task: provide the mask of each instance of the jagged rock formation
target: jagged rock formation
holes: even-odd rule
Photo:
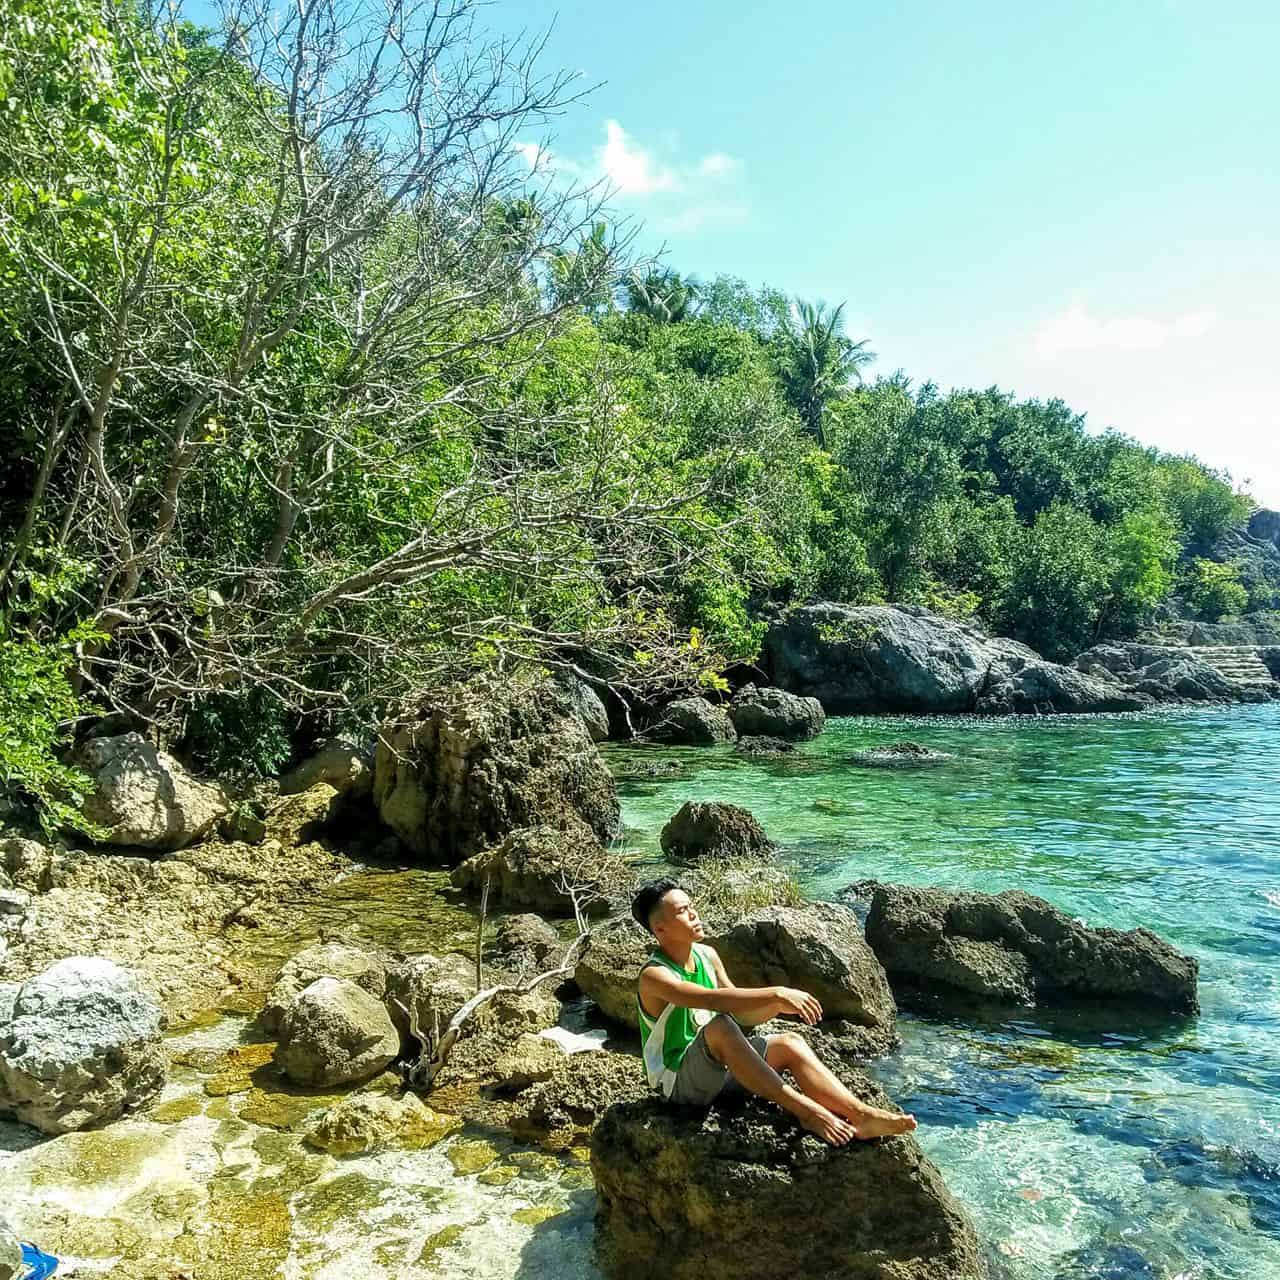
[[[221,786],[196,780],[174,757],[155,748],[136,731],[120,735],[87,739],[74,753],[74,763],[91,776],[95,785],[84,806],[85,817],[105,830],[106,843],[150,849],[177,850],[204,837],[232,807]]]
[[[678,1109],[654,1099],[613,1106],[596,1127],[591,1140],[591,1165],[598,1198],[596,1240],[598,1261],[609,1280],[650,1280],[658,1257],[667,1280],[773,1280],[786,1276],[858,1280],[981,1280],[988,1274],[972,1224],[914,1138],[902,1137],[830,1147],[807,1135],[781,1109],[752,1101],[742,1109]],[[886,1106],[884,1097],[861,1073],[843,1073],[854,1092],[874,1105]]]
[[[578,986],[599,1008],[605,1016],[622,1027],[635,1031],[638,1025],[636,1004],[638,979],[641,968],[656,945],[653,937],[632,920],[624,918],[594,929],[577,962],[574,977]]]
[[[660,844],[664,854],[675,861],[693,863],[705,857],[770,856],[774,847],[759,823],[748,810],[729,803],[690,801],[684,804],[664,826],[660,834]]]
[[[1198,963],[1143,927],[1128,931],[1089,927],[1041,899],[1020,891],[987,894],[867,882],[851,887],[848,892],[871,903],[866,925],[866,939],[884,967],[899,999],[910,1002],[949,996],[1031,1006],[1093,1001],[1127,1003],[1177,1014],[1198,1013]]]
[[[408,717],[384,730],[376,751],[374,799],[383,820],[418,856],[449,866],[497,843],[519,828],[546,825],[564,828],[574,817],[586,823],[602,841],[618,833],[619,809],[613,779],[567,694],[547,680],[529,684],[482,678],[425,696]]]
[[[9,1111],[20,1121],[46,1133],[62,1134],[111,1121],[154,1097],[164,1085],[167,1065],[160,1038],[166,1020],[158,1004],[126,970],[103,958],[79,956],[62,960],[21,986],[13,999],[11,1015],[0,1024],[0,1112]]]

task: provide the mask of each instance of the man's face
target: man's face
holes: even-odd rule
[[[662,899],[658,910],[652,918],[651,926],[655,936],[664,946],[670,944],[673,948],[682,949],[704,938],[704,929],[697,912],[687,893],[678,888],[668,892]]]

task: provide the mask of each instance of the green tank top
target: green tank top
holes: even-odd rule
[[[711,1015],[708,1011],[669,1005],[656,1020],[645,1011],[637,993],[637,1007],[641,1037],[651,1084],[656,1084],[653,1075],[660,1059],[661,1068],[671,1072],[677,1071],[689,1047]],[[717,988],[716,980],[698,945],[694,943],[692,955],[693,967],[691,971],[683,970],[660,950],[651,954],[641,971],[653,964],[662,965],[682,979],[710,990]],[[655,1033],[661,1027],[661,1044],[656,1041]]]

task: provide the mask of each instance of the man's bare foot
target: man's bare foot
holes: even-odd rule
[[[854,1126],[819,1104],[807,1101],[789,1109],[804,1129],[833,1146],[843,1146],[856,1136]]]
[[[854,1121],[855,1136],[862,1141],[880,1137],[909,1133],[917,1128],[917,1122],[912,1115],[889,1112],[878,1109],[869,1109]]]

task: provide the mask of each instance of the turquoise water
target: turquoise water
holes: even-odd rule
[[[1010,1280],[1269,1280],[1280,1275],[1280,705],[1157,716],[994,720],[898,718],[836,718],[822,737],[777,760],[749,760],[724,749],[611,749],[609,760],[619,774],[628,843],[658,855],[657,832],[686,799],[721,799],[753,810],[812,896],[833,898],[850,882],[867,878],[985,890],[1024,888],[1097,925],[1148,926],[1199,958],[1202,1014],[1188,1023],[1150,1023],[1124,1015],[1016,1016],[981,1023],[902,1017],[903,1049],[874,1069],[880,1081],[923,1122],[919,1139],[974,1215]],[[906,738],[956,753],[954,762],[915,770],[871,770],[847,763],[851,751]],[[676,772],[637,778],[653,765]]]

